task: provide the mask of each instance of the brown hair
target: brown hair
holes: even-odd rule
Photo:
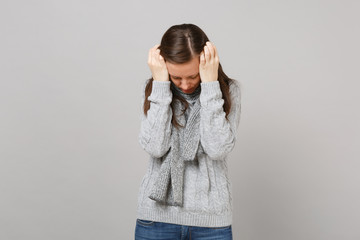
[[[188,62],[193,58],[199,56],[207,42],[209,40],[205,33],[197,26],[193,24],[182,24],[180,25],[175,25],[169,28],[164,34],[159,47],[161,56],[167,61],[174,64],[179,64]],[[219,62],[218,75],[218,79],[224,101],[223,109],[226,114],[225,117],[227,118],[231,108],[231,100],[229,90],[229,85],[232,80],[223,72],[221,64]],[[152,91],[152,86],[153,78],[151,77],[145,88],[145,98],[143,106],[145,116],[150,107],[150,102],[148,99]],[[185,105],[184,113],[188,107],[187,101],[179,95],[173,93],[173,99],[171,105],[173,112],[172,124],[176,127],[181,126],[174,116],[174,102],[176,98]],[[174,91],[171,84],[170,91]]]

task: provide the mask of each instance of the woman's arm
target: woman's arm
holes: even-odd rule
[[[150,107],[147,113],[147,117],[142,110],[141,121],[141,125],[139,137],[139,142],[143,149],[147,152],[153,157],[158,158],[162,157],[169,149],[170,147],[171,127],[172,111],[170,104],[172,100],[172,93],[170,89],[170,81],[156,81],[154,80],[152,84],[152,92],[148,98],[150,102]],[[144,103],[145,95],[145,87],[148,81],[146,81],[142,92],[142,104]]]
[[[230,112],[228,116],[229,121],[225,117],[225,113],[223,109],[224,100],[222,98],[222,93],[220,87],[219,81],[205,82],[201,83],[201,89],[200,99],[201,107],[200,114],[201,118],[200,125],[200,141],[204,151],[212,160],[224,160],[228,153],[232,151],[236,140],[236,133],[240,120],[241,105],[240,92],[240,88],[237,81],[234,79],[232,84],[230,84],[230,92],[232,104]]]

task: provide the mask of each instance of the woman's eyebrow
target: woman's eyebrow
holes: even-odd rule
[[[188,77],[194,77],[198,76],[199,72],[195,74]]]

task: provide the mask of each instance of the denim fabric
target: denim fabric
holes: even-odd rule
[[[135,240],[191,240],[232,240],[232,227],[231,225],[223,227],[205,227],[189,226],[174,224],[153,221],[138,219],[136,220],[135,235]]]

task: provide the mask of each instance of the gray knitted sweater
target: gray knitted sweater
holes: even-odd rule
[[[232,105],[227,121],[223,107],[223,100],[219,82],[201,82],[201,91],[195,91],[195,94],[181,94],[190,104],[186,114],[187,116],[191,110],[191,105],[198,96],[201,104],[200,117],[200,143],[205,154],[201,154],[193,161],[186,161],[184,177],[184,203],[183,207],[162,205],[148,197],[161,165],[161,158],[169,149],[171,129],[172,110],[170,106],[173,94],[170,88],[170,82],[153,81],[152,91],[148,99],[151,104],[146,116],[142,112],[139,142],[142,147],[150,156],[147,171],[141,182],[138,197],[137,218],[147,220],[192,226],[209,227],[219,227],[232,225],[232,185],[228,176],[227,159],[228,153],[232,151],[237,138],[236,133],[239,124],[241,108],[239,84],[235,79],[230,86]],[[144,91],[147,80],[142,88],[142,104],[145,97]]]

